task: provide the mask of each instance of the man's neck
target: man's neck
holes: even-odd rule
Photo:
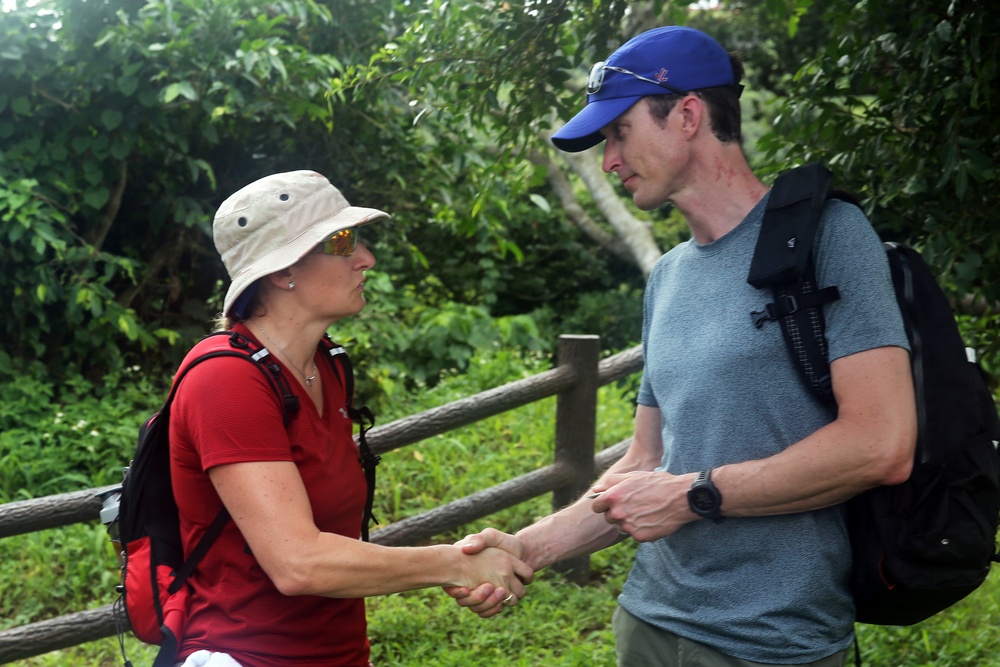
[[[690,179],[691,187],[673,202],[685,217],[694,238],[699,244],[707,244],[720,238],[737,227],[746,216],[768,191],[768,187],[761,182],[751,170],[738,146],[727,146],[724,150],[714,153],[707,159],[698,163],[696,178]]]

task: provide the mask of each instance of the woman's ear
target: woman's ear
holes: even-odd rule
[[[267,275],[264,278],[268,283],[276,288],[283,290],[293,289],[294,288],[289,286],[292,284],[292,274],[290,270],[286,268]]]

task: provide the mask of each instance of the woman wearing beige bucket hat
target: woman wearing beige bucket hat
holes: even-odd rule
[[[170,443],[174,493],[179,508],[185,552],[189,553],[224,505],[232,518],[188,580],[193,592],[177,659],[190,665],[217,664],[268,667],[311,665],[367,666],[369,654],[363,597],[427,587],[492,585],[497,598],[515,605],[533,571],[505,552],[495,549],[470,557],[457,546],[385,547],[362,541],[367,485],[348,413],[349,397],[333,366],[325,358],[324,334],[333,322],[360,312],[365,304],[365,273],[376,261],[358,237],[358,227],[388,217],[382,210],[353,207],[325,177],[307,170],[266,176],[235,193],[221,205],[214,222],[215,244],[233,281],[225,297],[223,314],[230,329],[253,345],[267,348],[301,406],[286,426],[282,407],[265,375],[245,360],[225,355],[197,365],[185,375],[172,405]],[[187,360],[228,342],[231,337],[217,336],[204,339],[188,353]]]

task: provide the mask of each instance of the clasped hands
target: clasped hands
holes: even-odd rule
[[[595,484],[583,499],[563,512],[572,512],[575,507],[589,505],[589,509],[596,515],[602,515],[606,533],[612,525],[619,535],[612,534],[598,549],[611,544],[623,534],[642,542],[652,541],[672,533],[686,523],[697,518],[690,510],[685,497],[691,481],[662,471],[633,471],[608,475]],[[497,548],[506,551],[535,570],[539,569],[551,563],[543,562],[544,556],[533,551],[523,538],[488,527],[480,533],[470,535],[455,544],[468,554],[476,554],[488,548]],[[466,608],[484,618],[489,618],[503,611],[509,591],[486,582],[472,590],[462,587],[445,587],[445,592],[455,599],[458,605]],[[601,529],[590,524],[573,520],[566,530],[572,531],[576,526],[589,526],[595,534],[578,534],[577,541],[582,544],[599,540]],[[560,537],[554,535],[541,538],[550,541]]]
[[[446,591],[452,590],[469,591],[468,585],[484,598],[488,597],[495,602],[490,607],[496,607],[494,614],[502,610],[504,606],[515,606],[525,593],[525,585],[533,580],[534,570],[528,565],[513,550],[497,548],[495,544],[485,543],[479,544],[473,549],[467,548],[460,542],[449,549],[459,548],[456,553],[464,564],[454,574],[455,586],[444,587]]]

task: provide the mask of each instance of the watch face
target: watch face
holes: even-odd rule
[[[698,488],[691,491],[691,501],[695,511],[709,512],[715,509],[715,501],[714,496],[708,488]]]

